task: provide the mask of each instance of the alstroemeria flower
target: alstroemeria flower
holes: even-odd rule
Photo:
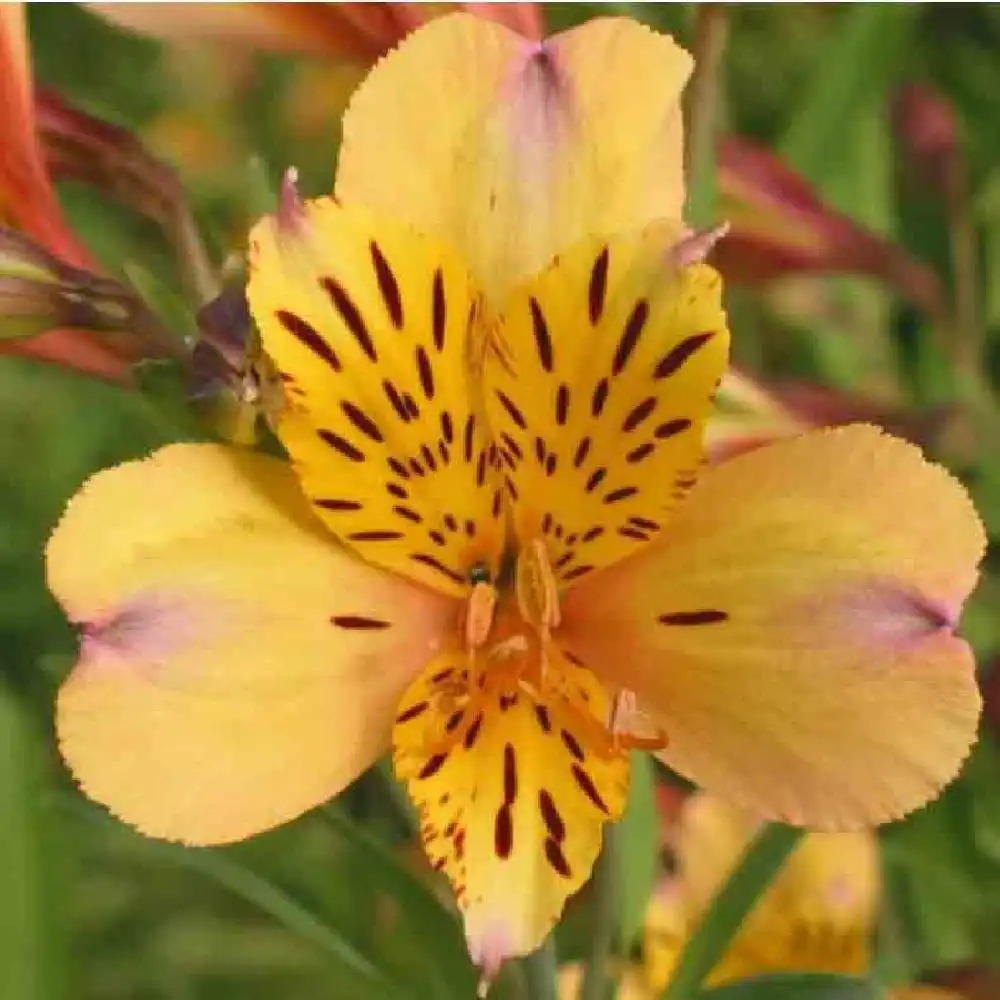
[[[85,791],[146,833],[203,845],[239,839],[292,818],[338,792],[391,744],[396,770],[419,807],[427,855],[453,882],[473,959],[490,975],[505,958],[535,949],[591,869],[605,824],[623,810],[630,747],[647,745],[678,771],[769,816],[822,827],[864,826],[896,817],[930,799],[956,772],[975,734],[979,705],[970,650],[953,632],[983,547],[982,529],[961,486],[908,445],[865,425],[803,435],[701,472],[703,426],[728,354],[719,276],[682,246],[679,94],[691,61],[672,41],[625,19],[598,20],[540,44],[463,14],[423,28],[372,72],[348,111],[335,199],[293,200],[251,233],[249,306],[287,395],[277,429],[293,463],[214,445],[180,444],[95,476],[71,502],[48,547],[49,585],[83,634],[80,660],[58,697],[60,747]]]
[[[747,918],[707,982],[710,987],[763,974],[823,972],[862,977],[869,975],[881,885],[877,839],[872,831],[813,833],[806,835]],[[642,988],[635,992],[635,1000],[654,1000],[666,986],[683,946],[711,900],[734,869],[760,824],[752,815],[707,794],[697,794],[688,799],[680,814],[677,833],[677,871],[650,903],[645,931]],[[892,988],[888,1000],[957,999],[958,994],[928,986]]]

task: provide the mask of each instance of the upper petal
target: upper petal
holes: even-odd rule
[[[683,198],[680,93],[692,66],[689,56],[669,38],[627,19],[601,18],[538,44],[500,26],[463,14],[436,20],[413,35],[375,68],[356,94],[345,116],[336,190],[341,201],[366,204],[444,238],[459,249],[487,294],[498,298],[515,283],[540,269],[560,250],[590,233],[607,234],[637,228],[654,218],[680,219]]]
[[[49,587],[83,633],[79,660],[59,694],[57,724],[61,751],[84,791],[147,834],[201,844],[234,841],[292,818],[341,790],[385,748],[399,696],[454,623],[454,603],[363,563],[335,544],[314,520],[289,468],[278,460],[212,445],[177,445],[94,476],[71,501],[47,548]]]
[[[814,432],[738,457],[710,471],[671,521],[658,544],[567,591],[563,610],[569,645],[593,667],[644,697],[668,735],[664,761],[709,789],[770,818],[823,828],[847,828],[894,819],[926,802],[953,778],[974,739],[980,706],[971,651],[954,633],[962,603],[974,585],[984,544],[983,530],[965,492],[943,469],[925,462],[917,449],[868,426]]]
[[[294,220],[264,220],[252,233],[248,299],[264,345],[287,387],[287,405],[277,428],[319,516],[366,559],[458,596],[466,590],[469,570],[479,563],[495,577],[504,535],[502,496],[481,408],[471,349],[484,337],[484,314],[465,267],[451,250],[399,223],[325,197],[299,206]]]
[[[569,585],[601,566],[622,558],[653,541],[695,479],[702,456],[702,436],[712,394],[726,366],[729,339],[719,275],[704,263],[678,267],[675,257],[677,227],[655,223],[642,232],[608,240],[588,239],[558,256],[546,270],[508,297],[497,339],[498,349],[487,354],[485,367],[486,407],[504,467],[516,534],[522,545],[541,538],[560,585]]]

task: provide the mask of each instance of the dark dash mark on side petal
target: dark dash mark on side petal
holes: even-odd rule
[[[662,614],[657,619],[662,624],[672,626],[694,626],[715,624],[727,621],[729,617],[728,612],[716,609],[698,609],[700,610],[682,611]]]
[[[432,293],[432,334],[435,347],[439,352],[443,349],[445,339],[446,321],[446,304],[443,275],[439,267],[434,274]]]
[[[343,629],[366,630],[382,630],[391,627],[391,623],[386,621],[369,617],[356,615],[335,615],[330,618],[331,623]]]

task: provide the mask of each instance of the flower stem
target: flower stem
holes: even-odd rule
[[[605,828],[603,849],[596,862],[592,878],[595,913],[589,953],[580,990],[580,1000],[603,1000],[607,992],[608,980],[608,961],[612,951],[617,924],[616,917],[618,901],[617,873],[618,875],[616,828],[614,824],[608,824]]]
[[[721,68],[728,27],[728,9],[720,3],[704,3],[697,7],[694,46],[695,68],[688,92],[687,139],[685,162],[685,173],[690,190],[686,216],[689,222],[697,228],[707,227],[714,219],[716,191],[716,148],[721,96]]]
[[[723,956],[726,949],[747,915],[778,872],[803,835],[803,830],[780,824],[769,824],[764,826],[742,856],[738,866],[714,898],[683,950],[671,979],[661,996],[661,1000],[690,1000],[696,996],[702,983]]]
[[[550,935],[542,946],[523,960],[522,965],[529,1000],[556,1000],[556,981],[557,967],[555,947],[552,935]]]

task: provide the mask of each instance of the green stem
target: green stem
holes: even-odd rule
[[[522,964],[529,1000],[556,1000],[556,983],[557,967],[555,947],[552,935],[550,935],[542,946],[523,960]]]
[[[617,923],[618,891],[617,880],[619,869],[617,855],[616,827],[610,824],[605,827],[604,845],[595,865],[592,880],[595,913],[589,953],[580,990],[580,1000],[602,1000],[606,995],[609,977],[609,959],[612,953]]]
[[[723,956],[729,944],[749,912],[777,874],[803,834],[803,830],[779,824],[767,824],[746,850],[738,866],[712,901],[698,926],[687,942],[670,981],[661,996],[661,1000],[689,1000],[697,996],[701,984]]]
[[[695,69],[688,91],[687,138],[685,153],[685,173],[690,191],[686,215],[689,222],[697,228],[704,228],[713,223],[716,197],[716,151],[721,90],[721,68],[728,27],[728,10],[723,4],[703,3],[697,7],[694,45]]]

